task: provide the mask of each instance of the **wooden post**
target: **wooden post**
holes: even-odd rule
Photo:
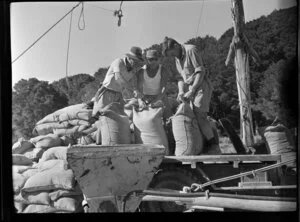
[[[241,136],[243,142],[246,147],[251,147],[254,143],[254,137],[252,119],[251,106],[250,87],[249,64],[249,53],[254,59],[254,61],[259,61],[258,56],[254,50],[250,45],[248,40],[244,33],[245,23],[244,15],[243,4],[242,0],[231,0],[232,4],[231,10],[232,14],[234,30],[234,35],[232,40],[227,58],[225,63],[227,66],[231,58],[235,54],[234,61],[236,72],[236,77],[240,108]]]

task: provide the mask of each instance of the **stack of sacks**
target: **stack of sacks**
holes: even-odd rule
[[[84,103],[82,104],[72,105],[56,111],[46,116],[41,120],[37,122],[33,132],[38,135],[45,135],[51,133],[53,133],[59,136],[65,136],[72,135],[78,138],[80,136],[89,134],[97,130],[94,124],[92,123],[96,121],[92,117],[92,110]]]
[[[28,141],[21,137],[12,147],[13,179],[13,188],[15,196],[18,196],[25,183],[29,177],[36,173],[36,170],[34,166],[35,163],[38,162],[45,150],[53,145],[60,144],[60,138],[56,136],[57,137],[43,138],[33,138],[33,140]],[[24,202],[15,202],[15,206],[18,212],[22,212],[25,206]]]
[[[30,169],[33,169],[33,161],[21,154],[13,154],[13,167],[12,165],[13,172],[12,176],[13,180],[13,188],[14,194],[15,196],[19,195],[21,190],[23,187],[25,183],[28,178],[24,175],[22,174],[26,171]],[[15,207],[17,210],[17,212],[22,212],[23,208],[24,208],[24,204],[19,202],[15,202]]]
[[[82,191],[80,189],[76,181],[72,171],[69,167],[66,159],[68,147],[64,146],[50,148],[44,152],[38,163],[33,163],[29,161],[25,162],[24,158],[22,163],[28,166],[19,166],[13,168],[14,176],[14,185],[15,197],[14,195],[15,206],[18,210],[18,212],[25,213],[67,213],[82,212],[81,203],[83,199]]]

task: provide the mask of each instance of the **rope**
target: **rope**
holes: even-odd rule
[[[79,19],[78,22],[78,26],[79,30],[84,30],[85,28],[84,12],[84,2],[82,2],[82,6]],[[83,20],[83,28],[80,27],[80,20],[81,16]]]
[[[201,7],[202,5],[199,18],[198,22],[196,35],[195,38],[198,36],[198,32],[201,20],[202,16],[202,14],[204,6],[204,0],[202,0],[202,4]]]
[[[68,89],[70,89],[70,86],[68,78],[68,65],[69,51],[70,41],[71,35],[72,15],[73,14],[71,11],[70,20],[69,30],[68,41],[67,53],[66,66],[66,81]]]
[[[121,26],[121,19],[123,16],[122,9],[121,8],[123,1],[121,1],[119,10],[115,10],[114,12],[114,16],[117,16],[118,18],[118,26]]]
[[[270,170],[287,164],[291,162],[295,161],[296,158],[295,158],[279,163],[278,163],[265,167],[243,173],[238,174],[227,177],[222,178],[207,182],[203,184],[199,184],[193,183],[191,186],[191,190],[192,188],[194,192],[200,190],[201,190],[205,187],[209,186],[213,184],[219,183],[235,179],[237,179],[244,176],[256,174],[259,172],[262,172]]]
[[[12,64],[16,61],[23,55],[32,47],[44,36],[53,28],[61,21],[70,13],[77,7],[82,3],[80,2],[75,6],[67,13],[53,25],[43,34],[33,43],[25,50],[15,59],[12,62]]]

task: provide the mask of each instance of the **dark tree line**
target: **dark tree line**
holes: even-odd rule
[[[249,60],[251,80],[250,87],[253,113],[253,117],[256,123],[261,126],[270,124],[277,115],[289,127],[296,127],[297,121],[297,74],[297,61],[296,57],[297,39],[297,7],[272,12],[269,16],[263,16],[246,24],[246,34],[252,46],[258,54],[261,60],[260,65]],[[93,76],[88,74],[77,74],[68,78],[69,88],[65,78],[50,83],[33,78],[28,80],[21,80],[15,84],[12,96],[13,108],[13,140],[21,136],[30,137],[34,124],[46,115],[63,107],[88,101],[93,97],[103,80],[108,69],[107,67],[98,69]],[[229,118],[237,129],[239,128],[239,105],[235,73],[235,69],[232,63],[225,67],[225,61],[233,34],[233,27],[224,33],[218,40],[210,36],[200,37],[189,39],[186,43],[195,45],[201,51],[205,65],[214,84],[214,91],[211,104],[210,115],[217,119],[224,117]],[[167,95],[172,97],[176,96],[177,86],[172,74],[176,71],[174,59],[163,58],[163,64],[169,72],[169,81],[167,87]],[[161,50],[161,44],[155,44],[147,48]]]

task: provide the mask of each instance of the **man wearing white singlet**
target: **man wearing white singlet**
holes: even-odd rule
[[[146,53],[146,65],[139,70],[137,74],[137,90],[141,93],[142,97],[138,98],[139,104],[139,108],[142,109],[147,105],[154,107],[158,105],[158,103],[162,102],[165,108],[164,117],[166,119],[171,116],[171,112],[167,97],[165,94],[166,84],[168,79],[168,75],[166,70],[160,63],[159,55],[157,50],[147,50]]]

